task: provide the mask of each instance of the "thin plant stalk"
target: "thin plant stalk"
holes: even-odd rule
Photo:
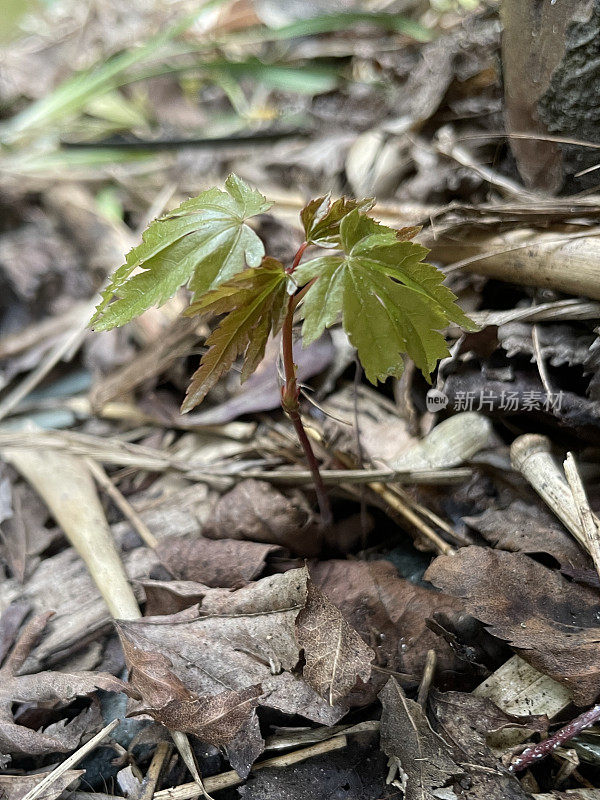
[[[312,284],[311,282],[298,293],[290,297],[287,312],[282,328],[282,348],[285,383],[281,391],[281,401],[283,410],[291,420],[300,443],[303,449],[313,480],[321,517],[321,523],[324,527],[328,527],[332,524],[333,518],[329,497],[320,473],[319,465],[301,419],[299,399],[300,393],[296,378],[297,369],[293,356],[293,320],[295,309]],[[304,242],[298,250],[291,266],[287,271],[292,275],[309,243]]]
[[[577,735],[600,720],[600,705],[595,705],[572,720],[546,739],[525,749],[521,754],[513,759],[509,767],[509,771],[516,772],[523,771],[552,753],[559,747],[565,744]]]

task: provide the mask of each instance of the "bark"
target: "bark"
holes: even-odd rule
[[[502,5],[503,37],[502,49],[507,131],[540,137],[549,136],[598,143],[600,138],[600,0],[504,0]],[[600,149],[542,140],[512,138],[511,146],[520,174],[528,187],[554,193],[560,190],[577,191],[600,183],[600,170],[577,177],[579,172],[600,163]]]

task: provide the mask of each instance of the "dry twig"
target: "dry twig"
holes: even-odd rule
[[[82,761],[87,754],[94,750],[96,746],[108,736],[120,723],[120,719],[115,719],[105,727],[91,739],[60,764],[25,795],[22,800],[34,800],[40,795],[46,792],[49,787],[64,773]]]
[[[311,758],[347,747],[347,736],[337,736],[333,738],[320,743],[256,763],[252,768],[251,773],[267,768],[284,768]],[[162,790],[154,794],[154,800],[192,800],[200,795],[198,787],[195,783],[187,783],[175,788]],[[209,777],[204,780],[205,791],[213,792],[239,785],[244,782],[235,770],[231,770],[222,774]]]

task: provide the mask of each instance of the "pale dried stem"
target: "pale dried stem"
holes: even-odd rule
[[[85,563],[113,617],[125,619],[136,619],[141,616],[135,596],[131,588],[96,491],[92,477],[84,459],[55,451],[11,448],[7,448],[2,451],[3,458],[14,466],[39,494],[73,546]]]
[[[461,267],[469,271],[514,283],[535,287],[545,287],[571,294],[584,296],[600,301],[600,284],[597,266],[600,260],[600,230],[595,228],[582,233],[570,234],[551,232],[540,232],[530,228],[519,228],[499,235],[495,234],[461,232],[458,238],[443,236],[433,243],[432,257],[455,268]]]
[[[160,741],[157,746],[153,757],[143,782],[139,800],[151,800],[156,790],[156,787],[166,763],[170,756],[172,751],[172,747],[167,741]]]
[[[419,533],[433,546],[435,552],[445,555],[454,555],[456,550],[449,544],[438,534],[400,497],[390,489],[381,483],[368,483],[368,486],[388,504],[392,510],[402,517],[409,523],[414,526]]]
[[[471,170],[485,181],[494,186],[508,196],[521,200],[525,197],[536,197],[524,189],[522,185],[486,166],[479,163],[473,155],[465,148],[454,141],[453,135],[443,130],[439,134],[435,149],[440,153]]]
[[[347,747],[347,736],[337,736],[333,738],[317,744],[259,762],[253,766],[251,772],[253,773],[266,768],[284,768],[317,756]],[[212,792],[237,786],[245,782],[236,771],[232,770],[221,774],[209,777],[204,780],[205,791]],[[195,783],[188,783],[175,788],[162,790],[154,794],[154,800],[192,800],[200,795],[198,787]]]
[[[424,709],[425,707],[432,682],[434,677],[437,664],[437,655],[435,649],[431,649],[427,652],[423,675],[418,690],[417,701]]]
[[[77,456],[89,457],[100,463],[161,473],[172,469],[191,480],[223,487],[223,483],[251,478],[289,485],[308,483],[313,480],[310,470],[247,470],[233,471],[199,468],[168,452],[138,445],[115,438],[102,438],[78,432],[68,431],[1,431],[0,436],[0,448],[17,447],[24,450],[37,450],[41,448]],[[461,482],[473,475],[470,468],[440,469],[423,467],[414,469],[352,470],[320,470],[324,482],[330,485],[345,483],[368,483],[374,480],[405,483],[443,484]]]
[[[579,517],[580,525],[587,540],[588,550],[600,577],[600,521],[590,506],[584,486],[573,454],[569,452],[564,463],[564,469],[566,478],[572,493],[573,498]]]
[[[456,532],[449,523],[434,512],[414,499],[406,490],[396,484],[390,487],[392,492],[400,498],[411,508],[442,530],[452,539],[458,544],[466,546],[471,542]]]
[[[579,320],[600,319],[600,303],[569,298],[564,300],[549,302],[523,308],[516,308],[499,311],[495,310],[489,311],[483,310],[470,313],[471,320],[484,327],[488,325],[501,325],[516,321],[530,322]]]
[[[7,416],[49,373],[64,357],[78,349],[85,335],[88,320],[93,312],[95,305],[91,304],[83,310],[74,327],[57,343],[36,368],[23,379],[0,403],[0,420]]]
[[[539,330],[539,326],[535,322],[532,326],[532,342],[536,363],[542,384],[547,395],[551,396],[553,392],[548,373],[543,357],[540,340]]]
[[[91,739],[60,764],[25,795],[21,800],[33,800],[42,794],[46,794],[49,787],[58,780],[60,776],[76,765],[102,741],[118,726],[120,720],[113,720]]]
[[[570,489],[561,470],[551,455],[551,443],[547,437],[536,434],[525,434],[514,441],[511,447],[511,459],[514,469],[523,475],[548,506],[585,550],[589,553],[589,542],[580,522],[579,514]]]
[[[385,502],[391,509],[416,528],[422,536],[430,542],[435,552],[447,555],[453,555],[456,551],[425,522],[416,513],[403,499],[382,483],[368,481],[367,486]],[[321,446],[322,443],[321,434],[313,428],[307,426],[306,430],[308,435]],[[336,459],[342,463],[352,464],[351,457],[343,453],[336,453]],[[340,483],[344,483],[345,472],[340,470],[341,478]],[[368,475],[373,471],[359,471]]]
[[[552,456],[550,442],[547,437],[535,434],[527,434],[516,438],[511,448],[511,458],[514,468],[524,476],[548,506],[563,523],[585,550],[591,553],[590,542],[581,521],[578,507],[570,487]],[[564,710],[571,702],[570,692],[565,686],[540,673],[515,655],[475,690],[476,694],[491,698],[501,709],[514,714],[546,714],[551,719]],[[493,744],[499,748],[506,748],[526,739],[528,734],[514,730],[501,732],[493,737]]]
[[[89,309],[89,303],[77,303],[69,308],[68,312],[45,319],[41,322],[32,324],[14,333],[6,335],[0,338],[0,360],[14,357],[34,347],[38,347],[43,343],[49,343],[69,330],[76,324]]]
[[[159,542],[143,520],[116,486],[101,465],[92,459],[88,458],[86,463],[91,473],[98,484],[110,497],[128,520],[144,542],[153,550]]]
[[[178,731],[171,731],[171,735],[176,746],[187,768],[194,779],[194,785],[196,788],[196,795],[201,794],[208,800],[213,800],[207,789],[205,784],[202,779],[188,738],[185,733]]]
[[[490,423],[485,417],[474,412],[466,412],[446,420],[438,426],[427,436],[400,456],[392,465],[398,470],[396,479],[388,482],[398,482],[402,470],[411,470],[413,476],[418,475],[420,470],[436,471],[462,463],[486,445],[490,435]],[[456,551],[424,520],[427,519],[439,527],[459,544],[465,544],[456,535],[450,525],[410,497],[404,490],[397,487],[387,487],[381,480],[368,481],[369,488],[382,498],[389,507],[416,528],[422,536],[430,542],[435,552],[452,556]],[[351,467],[354,463],[351,457],[343,453],[336,453],[336,458]],[[308,435],[321,444],[322,438],[319,432],[307,426]],[[364,476],[376,477],[376,471],[361,471]],[[352,474],[350,468],[346,475]]]

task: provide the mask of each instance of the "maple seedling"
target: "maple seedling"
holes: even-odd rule
[[[394,229],[383,225],[368,215],[375,201],[341,198],[332,202],[329,196],[311,200],[300,213],[305,238],[290,266],[265,255],[264,244],[247,221],[272,207],[265,197],[232,173],[225,182],[225,190],[211,188],[152,222],[143,234],[142,242],[128,253],[125,264],[115,271],[89,325],[100,331],[123,325],[153,306],[163,304],[183,285],[191,291],[191,301],[185,315],[223,316],[206,341],[207,349],[189,385],[181,412],[195,408],[239,356],[243,356],[242,382],[254,372],[264,356],[267,339],[280,333],[285,381],[281,391],[281,404],[294,427],[312,473],[323,525],[331,524],[331,510],[317,461],[300,416],[299,389],[293,355],[293,327],[296,311],[303,320],[302,339],[306,347],[340,319],[370,382],[374,383],[401,376],[407,354],[428,380],[439,359],[449,354],[444,336],[440,333],[451,321],[470,331],[477,328],[456,303],[456,296],[442,283],[444,276],[436,267],[423,261],[429,250],[412,240],[419,228]],[[322,252],[311,259],[300,262],[308,247],[319,247]]]

